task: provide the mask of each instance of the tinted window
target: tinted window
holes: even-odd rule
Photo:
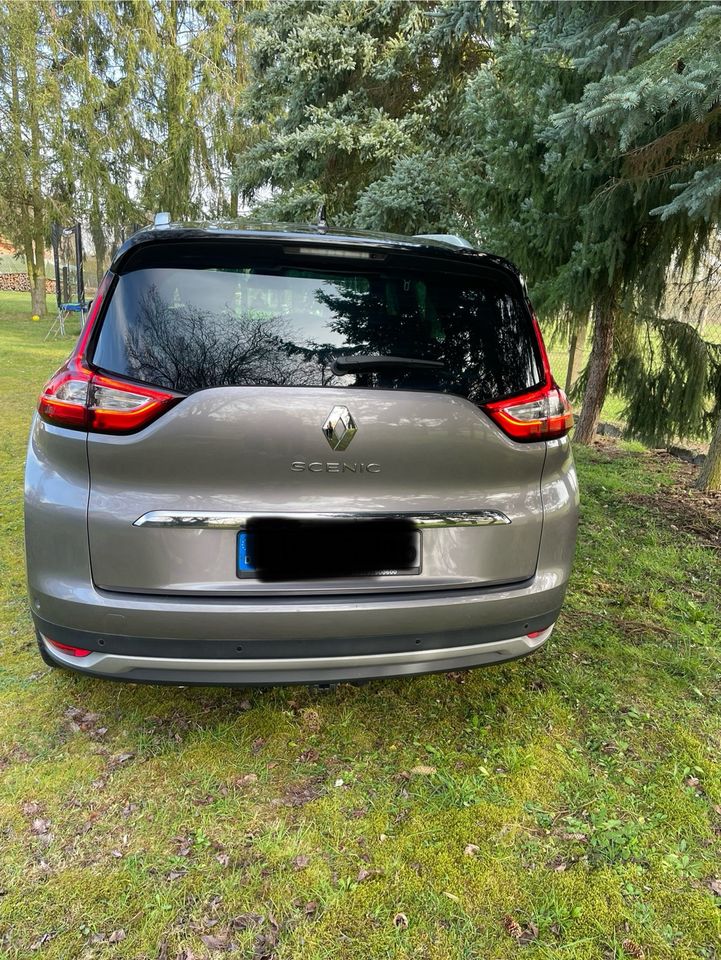
[[[526,309],[506,286],[503,278],[491,281],[426,271],[377,268],[331,270],[259,263],[245,266],[195,268],[163,266],[141,268],[120,276],[107,310],[92,361],[98,368],[185,393],[210,387],[247,385],[442,390],[464,396],[478,403],[524,391],[540,383],[543,378],[531,324]],[[332,360],[345,355],[380,355],[441,361],[443,370],[400,369],[333,374]]]

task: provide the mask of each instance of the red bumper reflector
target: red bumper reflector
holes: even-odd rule
[[[527,638],[534,639],[546,632],[550,628],[544,628],[544,629],[531,632],[527,634]]]
[[[64,652],[76,657],[84,657],[89,655],[92,651],[59,642],[47,637],[43,637],[44,640],[52,646]]]

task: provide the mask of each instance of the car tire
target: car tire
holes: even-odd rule
[[[48,653],[42,640],[39,633],[36,632],[36,640],[38,648],[38,651],[44,663],[50,667],[57,669],[63,669],[55,660],[54,661]]]

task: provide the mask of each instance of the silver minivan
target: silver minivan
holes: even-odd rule
[[[569,437],[573,414],[555,382],[522,279],[514,266],[455,237],[410,237],[343,232],[324,228],[234,223],[157,225],[137,232],[120,248],[94,299],[87,322],[69,359],[45,386],[31,430],[26,471],[25,508],[29,594],[40,652],[46,663],[101,677],[182,684],[325,683],[460,669],[518,658],[540,648],[550,636],[565,595],[577,534],[578,490]]]

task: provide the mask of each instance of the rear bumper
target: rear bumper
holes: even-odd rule
[[[558,617],[566,588],[566,570],[557,567],[520,584],[492,588],[405,594],[271,598],[188,598],[111,594],[86,583],[63,595],[31,592],[35,626],[40,636],[92,652],[83,658],[67,655],[45,643],[49,655],[61,665],[87,674],[150,682],[257,685],[296,683],[323,683],[451,670],[501,662],[528,654],[541,645]]]
[[[49,656],[61,666],[89,675],[137,682],[240,686],[304,683],[327,683],[438,672],[495,664],[525,656],[543,646],[553,630],[553,624],[535,637],[522,636],[501,640],[428,649],[417,649],[370,654],[310,657],[236,658],[232,659],[146,655],[128,655],[96,651],[84,657],[78,657],[58,649],[47,642],[41,632],[41,641]]]

